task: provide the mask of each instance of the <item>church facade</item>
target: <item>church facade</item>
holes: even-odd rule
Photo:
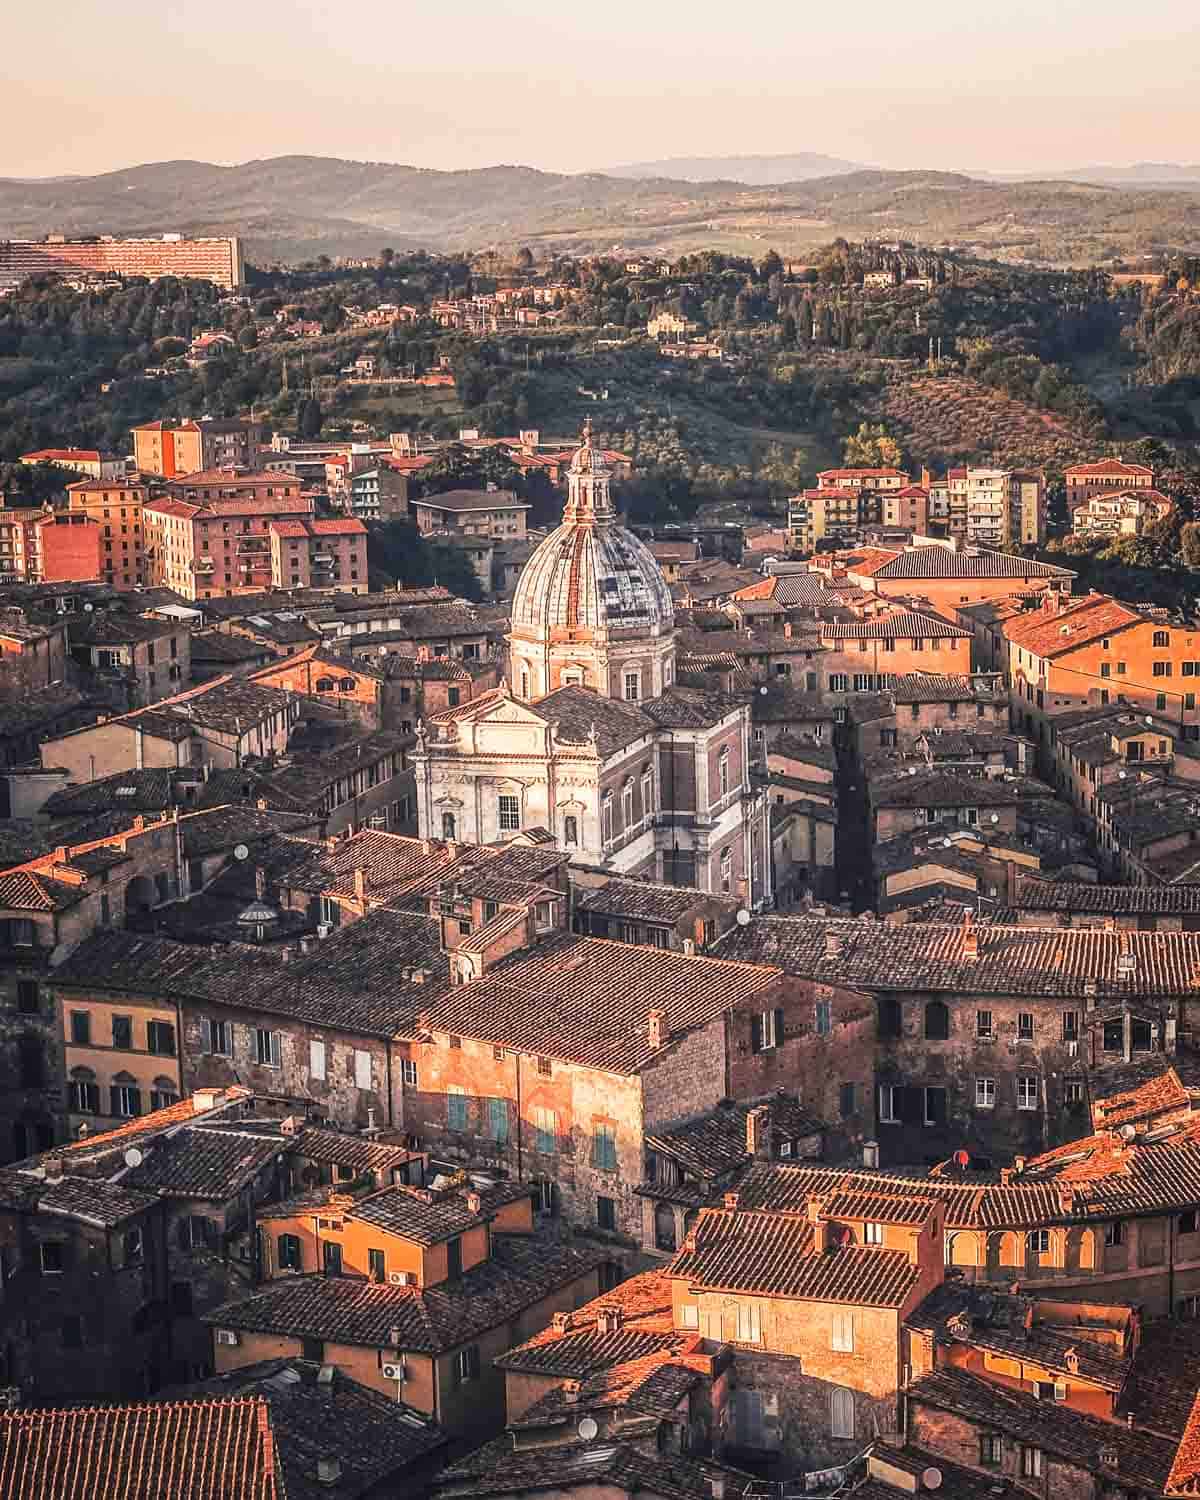
[[[525,565],[514,596],[509,640],[510,679],[495,690],[419,723],[414,761],[421,835],[483,844],[510,839],[525,830],[545,829],[579,868],[641,876],[735,896],[756,907],[771,900],[769,818],[765,795],[751,785],[749,708],[739,701],[676,684],[674,614],[670,591],[655,560],[637,537],[616,523],[605,463],[586,435],[570,466],[563,522],[541,543]]]

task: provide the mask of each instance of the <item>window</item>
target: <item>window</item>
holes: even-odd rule
[[[447,692],[448,706],[450,707],[459,706],[460,702],[461,690],[456,687],[450,687]]]
[[[90,1026],[91,1018],[89,1013],[74,1011],[70,1015],[71,1042],[77,1045],[90,1046],[91,1036],[91,1030]]]
[[[816,1034],[824,1036],[830,1035],[832,1031],[832,1002],[827,1000],[817,1000],[814,1006],[814,1025]]]
[[[90,1069],[81,1069],[73,1070],[69,1086],[69,1106],[72,1111],[79,1113],[98,1114],[100,1110],[99,1088]]]
[[[900,1087],[896,1085],[883,1084],[879,1085],[879,1119],[881,1123],[899,1123]]]
[[[442,839],[453,842],[456,838],[456,822],[454,813],[444,812],[442,815]]]
[[[1036,1255],[1048,1254],[1050,1250],[1050,1231],[1045,1229],[1031,1230],[1027,1235],[1027,1249],[1029,1253]]]
[[[856,1084],[852,1082],[842,1082],[839,1088],[839,1108],[842,1118],[848,1118],[856,1113],[857,1100],[856,1095]]]
[[[884,1241],[884,1227],[882,1223],[868,1221],[864,1223],[863,1243],[869,1245],[882,1245]]]
[[[567,815],[564,819],[564,843],[569,846],[576,846],[578,842],[578,821],[575,815]]]
[[[1123,1221],[1115,1220],[1105,1224],[1104,1243],[1106,1247],[1118,1247],[1124,1244],[1124,1226]]]
[[[1079,1079],[1069,1079],[1064,1082],[1063,1089],[1064,1101],[1069,1105],[1082,1105],[1084,1098],[1083,1082]]]
[[[325,1275],[332,1277],[340,1277],[342,1273],[342,1247],[339,1242],[326,1240],[321,1242],[322,1262],[322,1268]]]
[[[982,1467],[1001,1467],[1003,1460],[1003,1436],[998,1433],[982,1433],[980,1439],[980,1461]]]
[[[897,1039],[903,1035],[903,1015],[901,1003],[893,997],[881,996],[877,1003],[878,1025],[877,1035],[883,1039]]]
[[[1042,1454],[1041,1449],[1027,1445],[1022,1445],[1020,1471],[1023,1478],[1040,1478],[1042,1474]]]
[[[1019,1013],[1017,1020],[1017,1034],[1018,1040],[1032,1041],[1034,1037],[1034,1017],[1032,1013]]]
[[[1172,663],[1168,661],[1155,661],[1152,665],[1152,677],[1168,677],[1172,675]]]
[[[62,1274],[65,1266],[65,1246],[64,1242],[52,1240],[42,1242],[39,1248],[40,1256],[40,1267],[42,1275],[53,1275]]]
[[[732,889],[732,853],[731,848],[727,847],[721,851],[720,860],[720,885],[722,893],[729,894]]]
[[[226,1021],[201,1018],[201,1049],[203,1053],[224,1056],[233,1056],[233,1045],[232,1024]]]
[[[37,980],[17,979],[17,1007],[19,1013],[29,1015],[39,1014],[40,1010],[40,989]]]
[[[622,790],[622,808],[623,830],[628,831],[634,823],[634,801],[632,780],[627,780],[624,784]]]
[[[835,1352],[854,1352],[855,1345],[853,1312],[836,1308],[832,1313],[831,1336],[831,1349]]]
[[[112,1019],[112,1045],[115,1049],[132,1050],[132,1021],[130,1016],[114,1015]]]
[[[551,1058],[540,1056],[537,1059],[536,1068],[538,1076],[548,1078],[552,1076],[553,1070]]]
[[[1165,630],[1157,630],[1153,633],[1152,642],[1152,646],[1156,648],[1168,647],[1170,640],[1169,632]]]
[[[164,1056],[175,1056],[175,1027],[170,1023],[158,1021],[149,1021],[147,1031],[148,1049],[152,1054]]]
[[[699,1329],[699,1308],[694,1304],[680,1304],[680,1318],[681,1328],[695,1330]]]
[[[927,1003],[925,1008],[924,1031],[926,1040],[948,1040],[950,1031],[950,1019],[948,1006],[940,1000],[934,1000]]]
[[[498,826],[503,831],[519,831],[520,825],[519,797],[502,793],[498,798]]]
[[[1196,1232],[1198,1223],[1198,1211],[1193,1208],[1180,1214],[1178,1220],[1178,1234],[1191,1234]]]
[[[450,1050],[461,1050],[462,1043],[460,1035],[454,1034],[448,1035],[448,1046]]]
[[[593,1127],[592,1166],[602,1170],[617,1170],[617,1157],[615,1137],[615,1127],[611,1122],[595,1121]]]
[[[384,1249],[374,1248],[368,1248],[368,1260],[369,1276],[372,1281],[379,1283],[385,1283],[387,1278],[386,1273],[386,1255]]]
[[[140,1091],[134,1084],[114,1083],[111,1087],[111,1114],[118,1117],[129,1118],[140,1116],[141,1111],[141,1100]]]
[[[627,672],[624,677],[624,692],[625,700],[633,702],[638,701],[640,694],[640,674],[636,672]]]
[[[1017,1109],[1022,1110],[1036,1110],[1038,1106],[1038,1078],[1034,1075],[1017,1075]]]
[[[541,1153],[554,1153],[557,1148],[557,1123],[555,1111],[544,1107],[538,1107],[533,1110],[533,1118],[535,1130],[535,1150]]]
[[[457,1351],[454,1360],[454,1378],[456,1384],[461,1385],[478,1379],[480,1374],[480,1353],[477,1345],[471,1345]]]
[[[465,1131],[468,1126],[468,1102],[465,1088],[458,1085],[449,1085],[447,1092],[447,1125],[450,1130]]]
[[[844,1388],[834,1387],[830,1393],[830,1436],[836,1438],[851,1439],[855,1436],[854,1402],[852,1391]]]
[[[1156,710],[1162,712],[1166,711],[1167,705],[1167,694],[1159,692],[1156,696]]]
[[[947,1119],[947,1090],[943,1087],[931,1087],[924,1088],[924,1118],[923,1123],[927,1126],[945,1125]]]
[[[848,674],[842,673],[831,673],[829,677],[829,690],[832,692],[843,692],[848,691],[849,685],[849,678]]]
[[[256,1041],[256,1060],[261,1065],[276,1068],[281,1067],[281,1033],[275,1031],[256,1027],[255,1035]]]
[[[298,1236],[289,1233],[279,1234],[277,1241],[277,1259],[279,1269],[303,1270],[302,1242]]]
[[[501,1098],[492,1097],[487,1100],[486,1134],[489,1138],[499,1143],[507,1143],[509,1130],[508,1102]]]
[[[615,1199],[604,1195],[597,1195],[596,1204],[596,1217],[597,1227],[602,1230],[613,1232],[617,1229]]]
[[[160,1078],[155,1081],[155,1085],[150,1091],[149,1099],[150,1109],[154,1111],[167,1108],[179,1102],[179,1097],[172,1080]]]
[[[1102,1047],[1105,1052],[1124,1052],[1124,1031],[1123,1022],[1119,1019],[1104,1022],[1103,1026]]]
[[[326,1045],[324,1041],[319,1039],[310,1039],[310,1080],[323,1082],[326,1078]]]
[[[758,1303],[739,1303],[737,1307],[737,1341],[744,1343],[761,1343],[760,1309]]]
[[[976,1035],[979,1040],[990,1040],[994,1038],[993,1017],[991,1010],[978,1010],[976,1014]]]
[[[372,1087],[372,1078],[371,1057],[370,1052],[362,1049],[354,1049],[354,1079],[356,1088],[369,1091]]]
[[[718,756],[718,788],[719,796],[723,797],[728,794],[730,787],[729,767],[730,761],[728,749],[723,749]]]
[[[784,1031],[784,1017],[782,1008],[755,1013],[751,1020],[751,1050],[756,1053],[773,1049],[782,1043]]]
[[[977,1077],[975,1081],[975,1107],[979,1109],[994,1109],[996,1096],[996,1079],[988,1077]]]
[[[1103,679],[1108,679],[1111,675],[1111,663],[1105,662],[1100,664],[1100,677]]]
[[[1062,1036],[1064,1041],[1069,1042],[1077,1041],[1079,1037],[1079,1012],[1072,1010],[1062,1012]]]

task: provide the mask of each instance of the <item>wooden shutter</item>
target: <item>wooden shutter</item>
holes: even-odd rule
[[[783,1006],[775,1009],[774,1015],[775,1037],[774,1037],[776,1048],[783,1045],[785,1030],[785,1014]]]
[[[763,1048],[763,1021],[761,1013],[755,1012],[752,1017],[751,1026],[751,1051],[758,1054]]]

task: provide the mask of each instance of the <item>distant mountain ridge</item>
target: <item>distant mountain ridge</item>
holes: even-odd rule
[[[758,186],[774,186],[794,182],[835,176],[870,169],[863,164],[816,153],[802,152],[777,155],[741,155],[722,157],[680,157],[607,168],[607,175],[628,179],[662,178],[694,182],[732,181]]]
[[[692,181],[682,177],[624,177],[599,172],[565,175],[512,164],[458,172],[309,156],[285,156],[227,166],[188,160],[149,163],[94,176],[26,181],[0,178],[0,238],[37,238],[49,233],[137,235],[241,235],[252,264],[306,260],[321,255],[372,256],[385,247],[439,251],[529,246],[540,254],[624,251],[675,255],[706,247],[760,258],[768,248],[799,255],[838,236],[956,246],[1015,260],[1082,263],[1115,253],[1143,253],[1167,245],[1200,249],[1200,195],[1186,181],[1105,183],[1088,174],[1069,180],[1009,180],[942,171],[885,171],[811,156],[718,159],[726,172],[732,163],[775,162],[781,172],[830,160],[842,170],[778,183],[752,184],[731,179]],[[1117,191],[1128,200],[1117,223],[1110,201]],[[1166,170],[1150,163],[1129,172]]]

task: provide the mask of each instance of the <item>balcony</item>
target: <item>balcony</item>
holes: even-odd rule
[[[214,561],[212,557],[199,557],[193,563],[193,569],[196,574],[212,574],[215,566]]]

